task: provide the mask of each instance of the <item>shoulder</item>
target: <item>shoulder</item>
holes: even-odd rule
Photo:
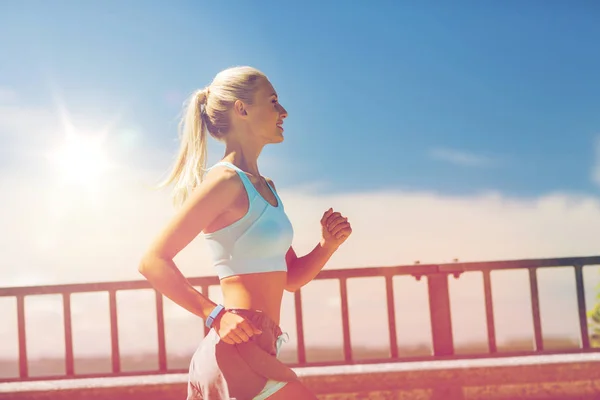
[[[205,175],[204,179],[208,181],[219,182],[229,182],[237,180],[238,173],[233,169],[222,165],[218,165],[211,168]]]
[[[243,189],[235,171],[219,167],[209,170],[200,184],[194,188],[190,195],[151,245],[145,257],[158,257],[164,259],[172,259],[200,233],[207,227],[234,202],[237,195]]]
[[[235,170],[221,166],[217,166],[210,169],[205,175],[200,185],[193,190],[190,201],[195,202],[208,199],[212,199],[211,203],[220,203],[235,195],[236,191],[244,188]]]

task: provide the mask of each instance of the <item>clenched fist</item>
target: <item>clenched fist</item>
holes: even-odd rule
[[[339,247],[350,235],[352,233],[352,229],[347,217],[343,217],[339,212],[334,212],[332,208],[326,211],[321,219],[322,233],[322,238],[321,242],[324,247],[335,248]]]

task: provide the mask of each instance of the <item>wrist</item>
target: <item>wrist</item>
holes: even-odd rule
[[[218,304],[211,302],[208,304],[206,304],[202,310],[202,318],[206,321],[210,315],[210,314],[215,308]]]
[[[205,319],[205,325],[207,328],[211,328],[220,318],[224,313],[226,310],[224,306],[220,304],[216,304],[210,311]]]
[[[321,239],[320,244],[319,242],[320,247],[330,252],[335,252],[339,246],[338,245],[327,241],[323,239]]]

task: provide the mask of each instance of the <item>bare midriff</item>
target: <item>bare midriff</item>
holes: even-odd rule
[[[223,305],[227,308],[234,308],[260,310],[273,320],[276,324],[280,324],[280,310],[284,290],[287,280],[287,272],[283,271],[244,274],[232,276],[221,279],[220,284],[223,295]],[[239,179],[238,184],[238,192],[232,205],[207,226],[204,232],[208,233],[217,231],[226,227],[245,216],[249,208],[249,203],[243,183]],[[264,195],[274,196],[264,179],[260,179],[258,183],[252,182],[255,188],[264,199]],[[274,198],[269,203],[278,202]]]
[[[287,278],[287,273],[283,271],[256,273],[232,276],[224,278],[219,282],[223,293],[223,304],[227,309],[235,308],[255,310],[259,310],[263,312],[277,324],[279,325],[280,321],[280,310],[282,302],[282,298]]]

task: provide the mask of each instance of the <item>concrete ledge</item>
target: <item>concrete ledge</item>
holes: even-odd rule
[[[364,399],[440,400],[521,399],[600,399],[600,353],[580,355],[561,355],[469,360],[437,361],[368,365],[299,368],[295,370],[301,379],[321,400]],[[147,376],[93,379],[80,379],[0,384],[0,399],[121,399],[134,398],[174,400],[185,400],[187,374],[168,374]]]

